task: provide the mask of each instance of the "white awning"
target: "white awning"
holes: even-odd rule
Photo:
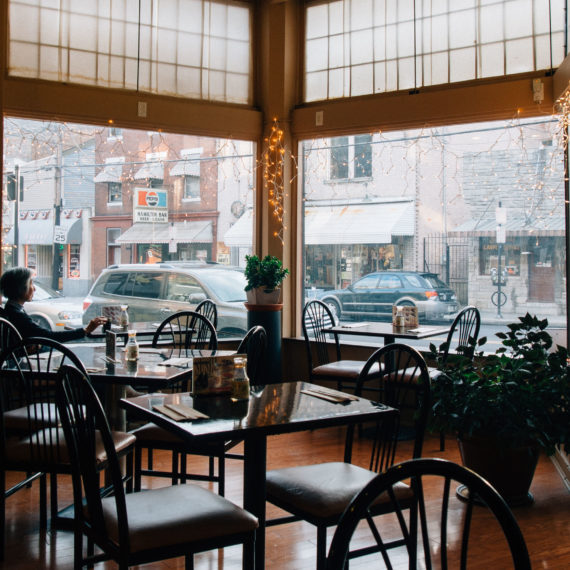
[[[156,179],[163,180],[164,176],[164,169],[162,163],[158,162],[151,162],[145,164],[135,173],[134,178],[135,180],[150,179]]]
[[[110,183],[114,182],[118,183],[121,182],[123,163],[115,163],[111,164],[106,164],[102,170],[93,179],[95,183]]]
[[[253,225],[253,210],[250,208],[245,211],[242,215],[230,228],[225,234],[223,239],[225,244],[230,247],[251,247],[252,243]]]
[[[514,237],[537,236],[565,236],[565,216],[555,215],[529,219],[519,214],[515,215],[507,215],[507,220],[505,226],[505,230],[509,236]],[[494,214],[492,216],[480,219],[472,219],[449,231],[449,236],[478,237],[492,237],[496,236],[497,224]]]
[[[54,229],[53,219],[35,219],[31,220],[18,220],[18,240],[19,244],[49,245],[53,245]],[[4,242],[14,244],[14,227],[12,227],[5,238]]]
[[[391,243],[393,236],[413,236],[415,227],[415,209],[413,200],[403,199],[379,202],[363,202],[339,205],[338,203],[305,207],[305,244],[311,245],[320,244],[376,244]],[[253,226],[252,210],[248,209],[224,235],[224,243],[228,246],[251,246]]]
[[[211,243],[213,239],[212,221],[187,221],[185,222],[178,222],[161,224],[143,223],[135,223],[118,237],[115,242],[119,244],[152,244],[169,243],[172,238],[175,243]]]
[[[399,201],[363,203],[356,204],[320,206],[316,207],[310,206],[305,209],[305,244],[309,245],[320,244],[374,244],[391,243],[393,236],[414,236],[415,212],[413,200],[406,200]]]
[[[198,155],[194,157],[188,157],[187,159],[178,161],[172,168],[170,171],[170,176],[200,176],[200,160],[192,160],[192,158],[198,158]]]

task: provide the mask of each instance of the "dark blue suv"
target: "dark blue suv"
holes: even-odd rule
[[[384,320],[391,319],[393,305],[400,306],[417,306],[420,323],[440,319],[457,312],[458,304],[455,292],[433,273],[408,271],[394,271],[390,270],[371,273],[364,276],[344,289],[323,292],[318,298],[328,305],[340,320]]]

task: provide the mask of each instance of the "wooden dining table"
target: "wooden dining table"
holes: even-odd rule
[[[234,351],[223,350],[187,349],[181,356],[177,348],[175,365],[168,362],[173,355],[173,348],[159,348],[143,347],[139,348],[139,358],[135,361],[125,360],[125,347],[117,347],[113,357],[107,356],[105,343],[78,343],[68,345],[83,363],[92,381],[104,389],[104,404],[111,426],[118,430],[124,430],[126,425],[125,411],[119,406],[119,400],[125,396],[127,386],[142,387],[146,390],[154,391],[168,389],[191,380],[194,357],[234,354]],[[180,357],[185,358],[186,362],[181,362]]]
[[[415,340],[427,338],[443,334],[447,335],[451,327],[451,324],[442,326],[432,325],[422,325],[415,327],[394,327],[391,322],[361,322],[357,323],[348,323],[324,328],[323,332],[341,335],[348,335],[374,337],[380,337],[384,339],[384,344],[390,344],[396,342],[396,339],[403,340]]]
[[[382,404],[358,397],[341,402],[317,395],[313,392],[323,388],[304,382],[283,382],[252,387],[250,399],[243,401],[234,401],[228,396],[208,396],[194,397],[189,393],[165,394],[150,394],[121,400],[121,404],[133,417],[152,422],[193,444],[197,441],[213,441],[244,440],[244,471],[243,502],[244,508],[256,516],[259,521],[254,551],[245,548],[245,567],[257,570],[265,569],[265,531],[267,440],[269,436],[293,432],[392,418],[398,411]],[[175,404],[205,414],[207,418],[184,421],[177,421],[155,410],[153,407]]]

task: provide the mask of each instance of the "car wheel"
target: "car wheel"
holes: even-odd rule
[[[31,315],[31,318],[34,323],[43,328],[51,331],[52,327],[49,321],[43,317],[36,315]]]
[[[331,300],[324,301],[333,314],[333,315],[337,321],[340,321],[341,317],[341,310],[339,305],[337,301]]]

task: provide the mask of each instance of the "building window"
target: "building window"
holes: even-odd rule
[[[184,177],[184,192],[183,196],[184,200],[191,200],[195,201],[200,199],[200,176],[191,176],[189,175]]]
[[[122,140],[123,136],[122,132],[124,131],[120,128],[113,127],[109,127],[108,129],[107,140],[111,141],[116,140]]]
[[[122,184],[119,182],[108,182],[108,203],[118,203],[122,202]]]
[[[357,135],[352,137],[344,136],[331,139],[330,164],[330,176],[331,180],[343,180],[357,178],[370,178],[372,175],[372,147],[371,143],[372,139],[371,135]]]

